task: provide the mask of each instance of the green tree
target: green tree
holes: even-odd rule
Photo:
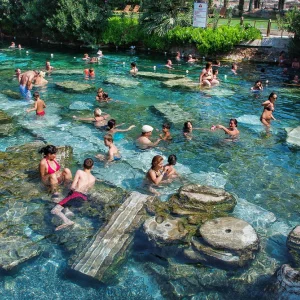
[[[159,36],[165,35],[168,31],[177,26],[190,26],[192,22],[193,1],[175,0],[143,0],[143,7],[146,11],[141,18],[141,23],[142,27],[146,33],[151,34],[155,34]]]

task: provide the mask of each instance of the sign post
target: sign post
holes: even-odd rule
[[[206,28],[207,26],[207,20],[208,4],[206,3],[196,3],[195,1],[194,6],[193,23],[193,27],[199,27]]]

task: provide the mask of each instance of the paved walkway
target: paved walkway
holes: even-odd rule
[[[264,37],[260,40],[256,40],[245,42],[240,43],[239,46],[250,47],[264,47],[280,49],[287,49],[287,47],[290,41],[291,41],[291,37],[287,37],[287,36],[280,38],[282,37],[275,36],[272,36],[268,37]]]

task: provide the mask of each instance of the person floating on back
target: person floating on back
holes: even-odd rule
[[[96,179],[91,173],[92,167],[93,169],[94,162],[90,157],[84,160],[83,166],[83,170],[77,170],[72,184],[71,189],[67,197],[61,200],[51,211],[51,213],[56,215],[63,220],[63,224],[55,228],[56,232],[57,231],[72,225],[75,223],[69,219],[65,214],[66,213],[72,214],[67,208],[64,213],[62,212],[66,207],[66,206],[78,204],[78,199],[81,203],[81,201],[87,201],[87,192],[94,186]]]

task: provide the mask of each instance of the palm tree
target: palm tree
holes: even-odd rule
[[[173,0],[143,0],[143,8],[145,12],[140,20],[143,29],[149,34],[155,33],[159,36],[165,35],[168,31],[177,26],[190,26],[192,23],[192,11],[193,7],[192,3],[195,1]]]

